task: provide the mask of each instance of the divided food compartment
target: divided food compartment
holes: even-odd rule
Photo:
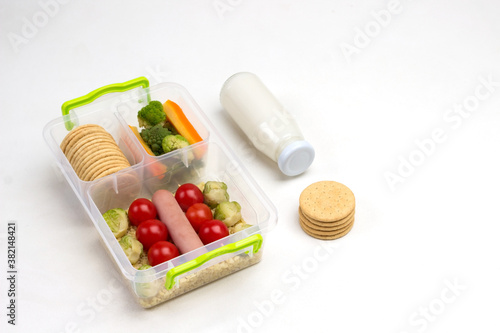
[[[164,83],[148,88],[137,88],[116,94],[109,94],[92,103],[73,110],[70,114],[51,121],[44,129],[44,136],[63,174],[93,221],[105,248],[131,290],[133,296],[143,308],[148,308],[161,303],[256,263],[260,261],[267,232],[278,222],[276,209],[229,148],[185,88],[175,83]],[[166,189],[173,192],[184,182],[198,184],[209,180],[223,181],[227,184],[230,200],[240,202],[243,219],[252,226],[213,243],[146,270],[137,270],[130,263],[102,216],[110,208],[127,208],[134,199],[141,197],[150,198],[157,189]],[[76,126],[86,124],[99,124],[111,134],[132,166],[111,175],[89,182],[80,180],[59,147],[72,122]],[[178,104],[203,140],[187,147],[159,156],[151,156],[146,152],[128,126],[137,126],[137,111],[151,100],[157,100],[163,103],[169,99]]]

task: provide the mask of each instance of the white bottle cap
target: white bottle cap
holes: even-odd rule
[[[307,170],[312,163],[315,157],[315,153],[314,149],[310,143],[306,141],[295,141],[290,144],[284,148],[280,155],[278,159],[278,165],[280,169],[285,175],[290,176],[295,176],[300,174]]]

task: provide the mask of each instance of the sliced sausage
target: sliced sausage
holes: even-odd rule
[[[193,228],[180,207],[172,193],[166,190],[157,190],[152,197],[152,201],[158,211],[158,215],[161,221],[166,224],[169,233],[173,241],[179,250],[181,254],[186,253],[204,246],[204,245]]]

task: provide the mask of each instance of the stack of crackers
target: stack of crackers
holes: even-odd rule
[[[324,240],[332,240],[345,236],[352,228],[354,223],[355,199],[353,192],[343,184],[333,181],[322,181],[311,184],[303,190],[299,198],[299,219],[302,229],[308,234],[313,237]]]
[[[106,176],[130,166],[130,164],[110,134],[99,125],[91,124],[78,126],[68,133],[61,143],[60,147],[78,176],[82,181],[92,181],[102,177]]]

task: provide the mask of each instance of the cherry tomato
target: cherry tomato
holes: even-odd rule
[[[204,199],[203,194],[199,188],[195,184],[187,183],[180,186],[177,190],[175,194],[175,198],[183,211],[186,212],[188,208],[192,205],[196,203],[203,203]]]
[[[160,221],[155,219],[150,219],[152,220],[147,220],[142,222],[137,228],[136,233],[137,240],[141,242],[143,246],[146,251],[155,243],[159,241],[166,241],[168,236],[168,231],[166,225]]]
[[[201,240],[205,245],[213,242],[229,235],[229,232],[227,227],[222,221],[218,220],[210,220],[204,222],[200,227],[198,234]]]
[[[196,232],[198,232],[202,223],[209,220],[213,219],[212,211],[206,204],[202,203],[195,203],[188,208],[186,212],[186,216]]]
[[[128,212],[128,216],[130,221],[133,225],[138,226],[142,222],[151,219],[155,219],[157,214],[157,210],[153,203],[149,200],[144,198],[138,198],[132,202],[129,208]]]
[[[148,252],[148,260],[151,266],[155,266],[164,262],[172,259],[179,256],[179,252],[176,246],[170,242],[166,241],[159,241],[152,245]]]

